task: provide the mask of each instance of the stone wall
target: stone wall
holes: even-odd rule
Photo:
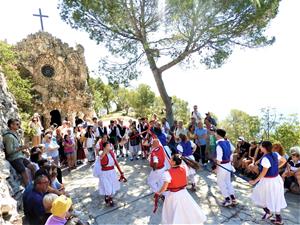
[[[33,88],[35,92],[34,97],[34,110],[44,117],[45,121],[44,125],[48,127],[51,119],[50,112],[57,109],[61,114],[61,118],[68,117],[69,120],[73,119],[77,114],[85,114],[90,117],[94,114],[92,104],[92,97],[89,91],[87,82],[88,78],[88,70],[85,62],[84,49],[80,44],[74,48],[63,42],[59,39],[46,32],[40,32],[30,35],[18,43],[15,47],[20,55],[20,68],[21,76],[25,76],[31,78],[34,84]]]
[[[1,167],[0,176],[0,224],[21,224],[20,217],[17,212],[17,208],[20,207],[22,195],[22,189],[20,181],[20,177],[16,174],[15,170],[11,167],[9,162],[5,160],[2,141],[2,134],[0,137],[0,169]],[[3,130],[7,129],[6,123],[9,118],[19,118],[17,106],[14,98],[8,91],[6,81],[0,67],[0,129],[1,135]]]

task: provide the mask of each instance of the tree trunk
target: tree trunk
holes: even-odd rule
[[[166,118],[170,125],[171,126],[172,126],[174,121],[174,117],[172,107],[172,100],[167,93],[162,77],[162,73],[157,69],[152,69],[152,72],[156,83],[161,97],[165,105],[166,109]]]

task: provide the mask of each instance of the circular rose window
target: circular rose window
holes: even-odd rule
[[[41,69],[41,71],[44,76],[49,78],[54,76],[55,75],[55,71],[53,67],[50,65],[44,65]]]

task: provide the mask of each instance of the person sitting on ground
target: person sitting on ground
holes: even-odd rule
[[[59,185],[54,181],[56,177],[57,178],[57,173],[59,168],[56,167],[56,165],[52,164],[46,160],[46,163],[44,160],[40,160],[42,161],[39,161],[40,168],[35,174],[35,176],[43,175],[47,176],[50,182],[49,181],[49,186],[47,192],[49,193],[53,193],[59,195],[65,194],[64,193],[64,191],[57,190],[60,188],[55,188]],[[60,185],[62,183],[60,182],[58,178],[57,181]],[[53,183],[53,187],[52,185]]]
[[[53,189],[54,189],[54,193],[58,195],[65,195],[65,189],[63,184],[58,181],[57,176],[57,166],[53,164],[51,165],[51,169],[49,173],[51,181],[51,184],[50,184]]]
[[[38,147],[33,147],[32,149],[31,147],[30,154],[30,160],[34,167],[35,167],[35,171],[39,170],[40,168],[38,164],[38,161],[42,160],[42,150]]]
[[[272,152],[276,152],[284,159],[285,159],[286,162],[288,158],[289,158],[287,154],[286,154],[284,149],[282,145],[278,143],[276,143],[273,145]],[[286,166],[286,164],[283,164],[279,169],[279,174],[283,174],[285,170]]]
[[[44,196],[47,192],[50,181],[48,177],[44,175],[39,175],[35,177],[33,187],[32,189],[28,191],[23,193],[23,199],[24,213],[30,225],[39,225],[43,224],[45,215],[45,210],[43,204],[43,200]]]
[[[237,141],[238,141],[236,150],[234,155],[233,162],[234,167],[241,172],[245,172],[244,171],[241,166],[243,159],[247,157],[249,153],[250,145],[248,142],[246,142],[244,137],[240,136]]]
[[[291,187],[295,186],[300,185],[300,148],[298,147],[294,147],[290,149],[291,155],[291,156],[288,160],[287,165],[285,171],[282,175],[282,180],[283,178],[285,188],[290,189],[295,189],[295,187],[293,188]],[[299,190],[299,188],[298,187],[298,191],[292,190],[294,192],[298,192]],[[295,184],[297,185],[293,185],[293,183]]]
[[[51,211],[52,215],[50,216],[45,224],[46,225],[65,225],[67,221],[67,219],[70,215],[69,213],[69,209],[70,209],[72,204],[72,200],[69,198],[63,195],[62,195],[58,197],[53,201]]]
[[[21,174],[25,188],[28,185],[29,181],[29,177],[26,171],[26,168],[30,169],[30,170],[33,176],[35,172],[35,167],[33,166],[29,160],[27,160],[23,153],[24,150],[28,149],[28,145],[21,146],[21,142],[19,136],[17,132],[19,130],[20,126],[20,121],[17,119],[9,119],[7,123],[8,129],[9,130],[6,130],[2,136],[3,137],[3,141],[5,153],[6,160],[8,160],[12,166],[17,172],[17,173]]]
[[[248,167],[253,161],[257,147],[257,143],[256,141],[252,141],[251,140],[250,145],[249,151],[245,158],[241,161],[241,167],[244,171],[246,174],[250,171],[247,170]]]
[[[53,201],[58,197],[58,195],[53,193],[48,193],[50,194],[46,194],[43,199],[43,204],[45,211],[45,220],[43,224],[45,224],[48,218],[52,215],[51,210]]]
[[[260,145],[259,147],[260,143],[257,147],[253,158],[252,161],[246,169],[246,173],[248,173],[248,176],[254,179],[256,178],[259,173],[259,170],[258,165],[260,161],[262,156],[263,156],[263,152],[260,149]]]

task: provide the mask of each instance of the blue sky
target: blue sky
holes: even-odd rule
[[[196,69],[185,70],[177,66],[165,72],[163,76],[169,95],[175,95],[189,102],[190,106],[197,104],[199,109],[202,114],[208,111],[214,112],[222,119],[234,108],[242,110],[252,115],[258,115],[261,107],[274,107],[279,112],[286,114],[296,113],[300,115],[299,92],[299,85],[298,78],[300,74],[299,65],[299,59],[300,47],[299,42],[300,31],[299,26],[300,16],[298,12],[300,5],[300,0],[281,1],[278,15],[270,24],[267,33],[276,37],[276,43],[269,47],[258,49],[236,49],[225,65],[218,69],[212,70],[207,70],[201,66]],[[73,46],[78,43],[84,46],[85,50],[86,61],[90,71],[98,69],[97,60],[106,54],[106,50],[89,39],[86,33],[74,30],[60,19],[57,7],[58,0],[11,0],[7,1],[0,0],[0,39],[12,44],[24,38],[29,34],[37,32],[40,28],[39,18],[33,17],[32,14],[37,14],[40,7],[43,13],[50,17],[44,20],[45,31],[50,33]],[[140,83],[147,83],[158,94],[152,74],[148,68],[143,68],[143,75],[131,85],[136,86]]]

